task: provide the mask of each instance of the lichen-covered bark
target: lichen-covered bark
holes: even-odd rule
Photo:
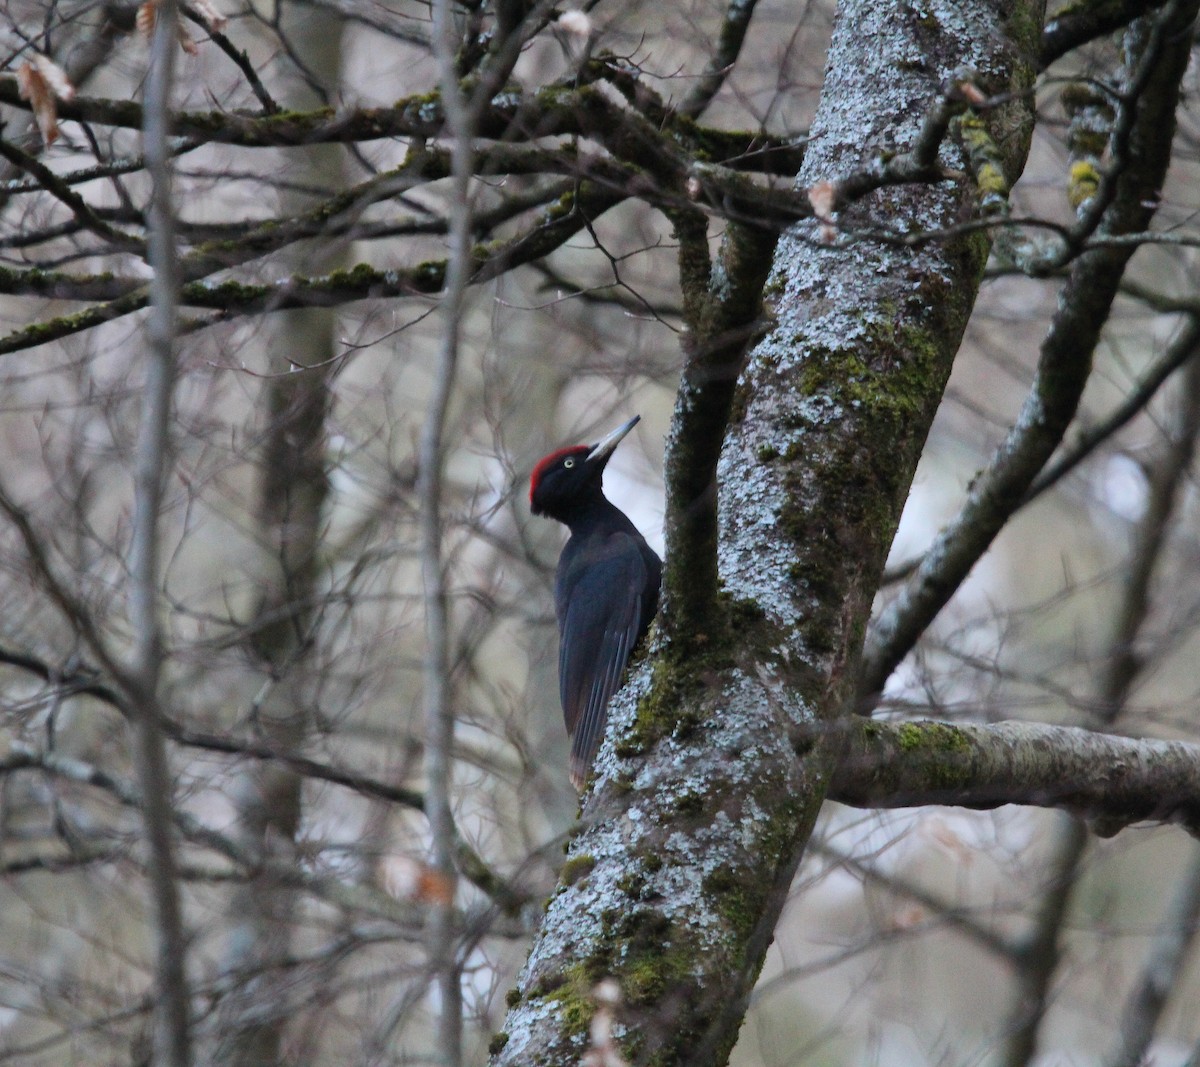
[[[1065,809],[1090,818],[1096,831],[1107,835],[1138,821],[1181,822],[1193,835],[1200,834],[1200,746],[1189,742],[1130,738],[1078,728],[1037,723],[952,724],[934,721],[887,723],[857,719],[846,723],[847,744],[830,783],[829,798],[854,806],[871,808],[945,804],[988,809],[1012,802]]]
[[[613,975],[623,991],[621,1043],[630,1063],[724,1064],[837,756],[837,732],[814,728],[843,714],[874,591],[922,447],[974,299],[988,247],[979,235],[910,248],[861,236],[822,246],[817,228],[803,227],[780,241],[768,294],[775,326],[749,354],[719,465],[719,563],[725,592],[707,624],[668,625],[610,712],[612,724],[560,885],[511,1001],[512,1010],[495,1044],[495,1064],[575,1064],[586,1047],[594,983]],[[1041,14],[1032,3],[912,4],[851,0],[840,5],[822,97],[799,180],[804,186],[851,171],[873,156],[907,148],[945,79],[969,66],[989,93],[1027,87],[1031,72],[1019,57],[1034,54]],[[977,193],[966,178],[875,192],[844,213],[845,230],[940,230],[972,214]],[[1027,149],[1028,99],[985,116],[1015,178]],[[960,151],[947,144],[943,161],[962,169]]]

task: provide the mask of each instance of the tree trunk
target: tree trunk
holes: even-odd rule
[[[979,196],[958,146],[946,143],[939,158],[960,174],[934,184],[912,184],[872,193],[843,213],[838,239],[825,245],[818,224],[804,225],[781,239],[766,292],[775,321],[743,370],[719,467],[721,608],[703,629],[669,625],[610,712],[614,722],[557,892],[519,983],[505,1030],[496,1040],[495,1064],[576,1063],[587,1045],[595,985],[610,975],[620,982],[623,1054],[632,1063],[707,1065],[725,1063],[830,777],[840,732],[814,728],[849,713],[854,668],[885,558],[978,288],[989,245],[981,232],[909,246],[865,236],[939,231],[973,216]],[[803,188],[859,170],[868,160],[909,148],[942,89],[964,67],[987,95],[1029,88],[1041,13],[1034,2],[926,8],[856,1],[840,5],[821,99],[799,181]],[[1032,119],[1028,96],[982,114],[1012,182],[1023,164]]]

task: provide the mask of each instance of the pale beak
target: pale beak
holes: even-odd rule
[[[620,442],[633,428],[640,420],[640,415],[635,415],[632,419],[612,431],[592,447],[591,451],[587,456],[585,462],[590,463],[597,459],[606,460],[612,453]]]

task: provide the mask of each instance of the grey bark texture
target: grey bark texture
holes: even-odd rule
[[[985,809],[1011,803],[1063,809],[1091,819],[1094,832],[1106,837],[1137,821],[1179,822],[1193,834],[1200,834],[1200,746],[1183,741],[1127,738],[1080,728],[1014,721],[983,725],[917,721],[898,723],[855,721],[846,724],[847,742],[830,784],[829,798],[856,807],[895,808],[931,804],[946,804]]]
[[[741,376],[719,465],[719,563],[724,592],[707,626],[660,619],[660,637],[611,712],[614,719],[564,872],[495,1044],[494,1064],[574,1064],[585,1049],[595,983],[612,975],[622,987],[619,1040],[629,1063],[724,1064],[839,753],[840,731],[820,729],[845,712],[875,589],[910,482],[976,293],[989,246],[979,234],[906,248],[865,234],[940,231],[972,215],[978,195],[969,178],[876,191],[843,213],[840,238],[826,246],[817,225],[804,225],[781,239],[766,294],[775,323],[750,354]],[[857,170],[870,158],[909,148],[945,83],[966,66],[992,95],[1028,87],[1040,12],[1033,4],[935,5],[919,12],[909,5],[853,2],[840,5],[823,90],[799,182],[803,188]],[[1028,100],[1016,99],[985,117],[1013,180],[1028,146]],[[943,146],[944,164],[967,170],[957,146]],[[668,499],[668,525],[690,502]],[[714,270],[709,286],[718,297],[725,281]]]

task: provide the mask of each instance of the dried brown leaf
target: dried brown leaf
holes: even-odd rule
[[[136,17],[136,27],[139,33],[147,38],[151,36],[156,22],[158,5],[157,0],[146,0],[139,6]]]
[[[820,224],[820,238],[826,244],[833,242],[837,235],[837,228],[834,219],[837,189],[835,184],[831,181],[824,179],[813,184],[806,192],[815,216]]]
[[[75,97],[76,90],[68,75],[56,62],[46,55],[35,53],[33,62],[58,100],[69,101]]]
[[[416,896],[418,900],[440,906],[447,907],[453,903],[454,888],[453,880],[441,872],[428,865],[422,865],[418,881]]]
[[[397,899],[416,901],[445,907],[453,903],[454,886],[452,880],[425,862],[410,857],[396,856],[384,864],[382,881],[387,892]]]
[[[28,100],[45,144],[52,144],[59,136],[57,109],[57,100],[69,101],[75,96],[75,88],[64,71],[46,55],[34,54],[33,58],[22,63],[17,72],[18,91],[22,99]]]

